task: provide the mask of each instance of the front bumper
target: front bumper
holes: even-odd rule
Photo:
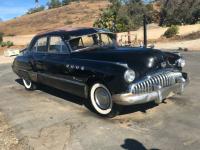
[[[188,77],[187,79],[186,79],[182,77],[182,78],[179,79],[177,83],[168,87],[162,87],[157,85],[155,86],[155,90],[149,93],[137,94],[130,93],[120,94],[113,95],[112,98],[114,102],[115,103],[121,105],[133,105],[147,103],[153,101],[158,104],[162,102],[165,99],[176,94],[177,94],[181,95],[184,91],[185,87],[188,85],[189,81]]]

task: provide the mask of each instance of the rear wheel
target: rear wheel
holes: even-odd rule
[[[112,100],[112,96],[110,92],[106,86],[102,84],[98,83],[97,83],[93,85],[90,90],[90,96],[91,104],[95,111],[102,116],[109,117],[113,117],[117,115],[118,114],[118,110],[117,110],[115,105]]]
[[[31,91],[31,90],[35,90],[36,88],[36,84],[31,81],[32,80],[23,79],[22,78],[25,89]]]

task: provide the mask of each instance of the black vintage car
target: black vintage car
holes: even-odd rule
[[[171,93],[176,94],[181,94],[188,82],[187,73],[182,72],[182,69],[185,65],[185,61],[179,54],[161,51],[153,49],[136,47],[118,47],[116,40],[116,35],[111,32],[105,30],[94,28],[88,28],[62,29],[39,34],[35,36],[28,47],[14,61],[12,66],[13,70],[23,81],[24,85],[27,90],[35,90],[38,83],[48,85],[80,97],[88,99],[95,111],[101,115],[106,116],[116,113],[116,106],[125,105],[132,105],[146,103],[152,101],[158,104],[168,97]]]

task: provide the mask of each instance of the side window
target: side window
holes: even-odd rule
[[[37,42],[37,52],[47,52],[47,46],[46,48],[47,44],[47,37],[43,37],[45,38],[40,38]]]
[[[106,34],[101,34],[101,39],[103,43],[103,44],[107,45],[111,45],[112,43],[112,39]]]
[[[94,45],[94,40],[92,36],[83,36],[82,39],[84,46],[85,47],[89,47]]]
[[[61,37],[56,36],[52,36],[51,38],[50,36],[49,43],[49,48],[48,52],[51,53],[69,53],[67,46],[66,46]]]
[[[46,48],[47,44],[47,37],[43,37],[43,38],[38,39],[32,49],[32,51],[37,52],[47,52],[47,46]]]
[[[37,40],[35,44],[32,48],[32,51],[35,52],[37,52],[37,43],[38,45]]]

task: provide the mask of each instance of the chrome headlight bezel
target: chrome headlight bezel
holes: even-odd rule
[[[127,69],[129,70],[126,70],[124,74],[124,78],[127,83],[130,83],[134,81],[136,76],[135,71],[131,69]]]
[[[186,63],[185,59],[181,58],[177,60],[177,66],[182,68],[185,67]]]

